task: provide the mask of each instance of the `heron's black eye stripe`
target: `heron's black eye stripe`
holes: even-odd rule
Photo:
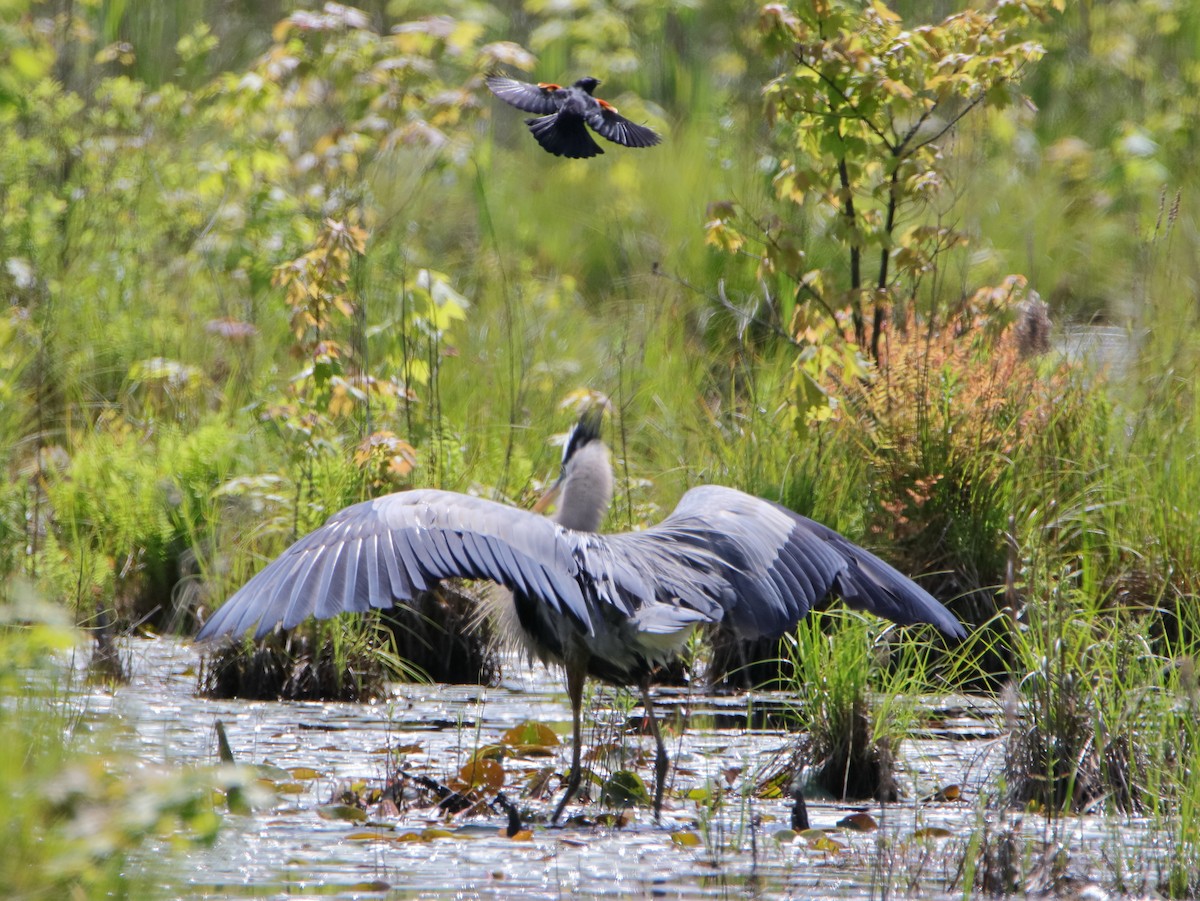
[[[601,407],[591,407],[584,411],[579,420],[572,428],[564,445],[562,461],[562,466],[564,470],[573,456],[586,445],[601,438],[602,412]]]

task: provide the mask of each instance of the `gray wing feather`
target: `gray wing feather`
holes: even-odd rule
[[[382,585],[380,577],[380,555],[378,535],[370,535],[367,540],[364,557],[367,570],[367,596],[368,604],[373,604],[378,598],[382,597]]]
[[[282,572],[283,579],[275,592],[280,600],[274,602],[286,604],[281,617],[285,622],[293,621],[297,623],[304,618],[304,611],[312,606],[314,584],[308,581],[310,575],[315,570],[319,573],[323,556],[311,550],[308,550]],[[255,637],[260,638],[265,634],[261,627]],[[246,623],[247,627],[257,620],[255,618]],[[292,610],[302,611],[293,617]],[[252,611],[245,611],[248,616]]]
[[[541,115],[553,113],[558,107],[555,90],[510,78],[499,76],[489,76],[485,81],[493,94],[513,106],[524,111]]]
[[[421,591],[428,590],[429,584],[416,557],[412,543],[414,539],[411,534],[403,532],[381,535],[385,542],[388,542],[394,546],[403,562],[408,581],[400,585],[401,592],[396,594],[396,586],[392,586],[395,597],[406,597],[405,592],[412,590]],[[430,581],[436,581],[436,577],[431,575]]]
[[[462,536],[476,564],[485,570],[494,571],[500,570],[500,563],[489,547],[488,542],[473,532],[465,531]]]
[[[839,551],[847,561],[847,567],[838,574],[837,590],[848,605],[857,609],[864,609],[901,624],[930,623],[947,635],[961,638],[966,634],[961,624],[941,603],[889,564],[854,544],[838,533],[818,523],[808,521],[808,525],[820,538]]]
[[[236,592],[210,619],[196,638],[201,641],[244,632],[258,623],[256,637],[262,637],[279,623],[290,629],[311,614],[323,618],[347,611],[357,611],[409,601],[420,590],[445,577],[488,579],[524,593],[555,610],[571,614],[584,631],[591,632],[591,616],[574,553],[577,537],[544,517],[481,499],[441,491],[412,491],[358,504],[334,514],[324,525],[295,543]]]
[[[298,596],[294,598],[282,620],[285,628],[291,628],[300,623],[310,613],[320,614],[336,604],[336,598],[341,597],[348,543],[333,545],[326,553],[319,556],[314,571],[317,577],[314,582],[297,583]],[[335,579],[338,585],[339,593],[331,593],[330,589],[335,583]]]
[[[686,493],[673,513],[659,525],[643,532],[614,536],[610,539],[631,559],[655,560],[661,595],[665,584],[678,594],[678,602],[700,611],[709,611],[713,620],[724,618],[738,635],[745,638],[775,637],[786,632],[807,615],[811,608],[835,592],[849,604],[903,624],[930,623],[952,637],[966,634],[954,616],[922,588],[878,558],[832,530],[773,503],[727,488],[703,485]]]
[[[608,140],[632,148],[644,148],[654,146],[661,142],[661,136],[648,127],[636,124],[617,113],[613,109],[602,107],[588,116],[588,123],[595,131]]]
[[[438,567],[434,570],[435,576],[444,577],[457,574],[458,566],[446,539],[446,533],[439,529],[430,529],[427,533],[427,545],[432,554],[436,558]]]

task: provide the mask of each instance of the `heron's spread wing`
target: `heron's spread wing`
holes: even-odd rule
[[[824,525],[798,516],[801,531],[807,534],[806,541],[810,543],[823,542],[846,560],[846,568],[839,573],[835,589],[847,604],[856,609],[863,609],[903,625],[930,623],[948,636],[962,638],[967,634],[954,615],[925,590],[884,561]]]
[[[449,492],[426,490],[399,493],[351,506],[333,515],[324,525],[295,543],[242,587],[206,623],[196,640],[241,634],[257,623],[256,637],[261,637],[279,623],[290,629],[310,615],[326,618],[342,612],[361,612],[406,601],[445,577],[491,579],[576,620],[585,632],[592,629],[589,605],[579,579],[580,567],[570,533],[544,517],[498,503]],[[625,576],[618,566],[612,577],[617,583]]]
[[[543,86],[501,76],[489,76],[486,80],[489,89],[498,97],[513,106],[524,111],[540,115],[554,113],[559,106],[555,95],[561,88],[551,85]]]
[[[321,618],[404,602],[444,577],[491,579],[531,602],[546,634],[561,645],[563,627],[594,635],[597,625],[624,618],[642,633],[670,635],[698,623],[727,619],[737,634],[749,638],[783,634],[833,591],[850,604],[901,623],[930,623],[952,636],[965,634],[956,619],[929,594],[881,560],[831,530],[783,508],[732,489],[709,486],[690,490],[666,521],[646,531],[608,536],[568,530],[548,519],[512,507],[451,492],[427,490],[395,494],[345,508],[287,550],[242,587],[206,623],[197,640],[240,634],[256,625],[259,638],[279,623],[290,629],[311,614]]]
[[[813,606],[835,591],[851,605],[903,624],[930,623],[952,637],[965,634],[956,619],[932,596],[883,561],[828,528],[774,504],[726,487],[706,486],[689,490],[672,514],[659,525],[644,532],[613,536],[608,540],[615,553],[627,561],[641,559],[651,564],[659,580],[659,592],[674,592],[680,603],[698,609],[717,604],[736,633],[746,638],[779,636],[805,617]]]
[[[610,106],[602,103],[599,108],[588,117],[588,123],[595,131],[608,140],[628,147],[639,148],[651,147],[660,143],[662,137],[648,127],[634,123],[619,114]]]

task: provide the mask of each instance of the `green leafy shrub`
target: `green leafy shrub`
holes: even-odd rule
[[[96,897],[137,898],[155,895],[170,878],[169,870],[145,866],[144,846],[153,841],[157,856],[170,846],[212,841],[222,820],[214,806],[214,790],[253,791],[252,775],[234,768],[217,771],[150,768],[108,747],[105,732],[86,729],[70,697],[74,688],[60,658],[77,638],[60,607],[36,601],[26,586],[13,597],[0,600],[0,727],[6,739],[0,743],[0,824],[6,840],[0,855],[0,892],[6,897]]]

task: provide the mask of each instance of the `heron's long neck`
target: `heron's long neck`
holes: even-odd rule
[[[562,526],[579,531],[595,532],[599,529],[611,502],[613,490],[613,478],[608,448],[600,441],[594,441],[577,451],[570,465],[571,471],[563,487],[554,519]]]

